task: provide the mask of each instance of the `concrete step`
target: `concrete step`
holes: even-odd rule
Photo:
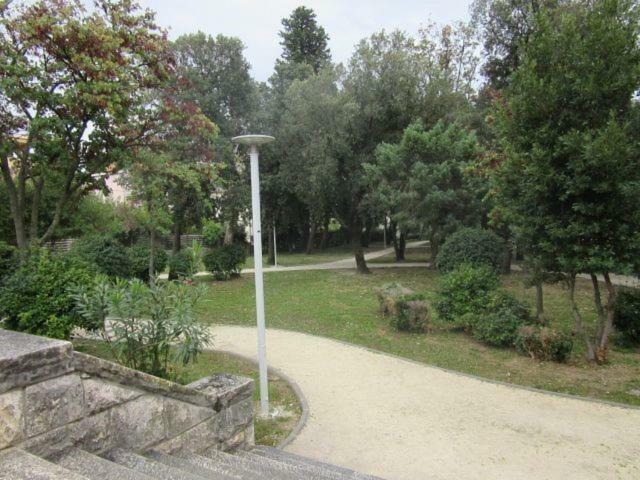
[[[153,480],[153,477],[147,475],[128,468],[119,464],[90,453],[80,449],[73,449],[68,451],[56,460],[57,464],[69,470],[85,476],[93,480],[111,480],[115,479],[122,480]]]
[[[5,480],[89,480],[88,478],[34,455],[22,450],[13,448],[6,450],[0,453],[0,479]]]
[[[120,449],[114,449],[105,455],[106,458],[127,468],[146,475],[157,480],[204,480],[208,477],[199,476],[162,463],[152,458],[124,450]]]
[[[256,446],[251,451],[242,453],[240,455],[250,454],[267,458],[278,461],[282,463],[297,466],[304,466],[312,468],[318,468],[326,474],[331,471],[331,478],[361,480],[384,480],[379,477],[365,474],[346,468],[312,459],[279,449],[274,447],[260,446]]]
[[[147,456],[172,467],[187,471],[205,477],[216,474],[224,476],[223,478],[249,480],[256,480],[267,479],[260,470],[255,468],[248,468],[245,462],[230,455],[222,460],[214,460],[210,458],[199,455],[187,453],[182,453],[174,455],[168,455],[158,452],[151,451],[146,453]]]
[[[258,474],[260,478],[265,478],[283,480],[296,480],[300,479],[319,480],[332,480],[336,477],[326,475],[319,469],[310,469],[303,466],[294,466],[261,456],[253,455],[243,451],[238,451],[231,454],[215,450],[208,450],[205,454],[209,462],[216,464],[226,463],[231,468],[237,469],[242,468],[246,471]]]

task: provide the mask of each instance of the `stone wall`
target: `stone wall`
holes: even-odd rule
[[[169,453],[184,449],[197,452],[213,447],[222,449],[245,448],[253,443],[253,382],[245,378],[229,375],[207,377],[186,387],[74,351],[70,343],[0,329],[0,451],[9,447],[23,448],[39,455],[50,456],[74,445],[93,453],[101,453],[115,447],[141,452],[152,447]]]

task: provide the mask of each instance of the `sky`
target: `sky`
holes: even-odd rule
[[[468,19],[469,0],[321,0],[311,1],[289,0],[225,0],[140,0],[140,4],[157,12],[157,22],[168,29],[171,40],[182,34],[202,31],[213,36],[220,34],[239,37],[246,45],[245,55],[252,67],[252,74],[256,80],[266,81],[272,72],[275,61],[281,54],[280,38],[277,34],[281,28],[281,19],[289,15],[297,6],[304,5],[316,11],[318,21],[325,29],[330,37],[329,45],[335,62],[347,62],[358,41],[377,31],[399,29],[411,34],[417,32],[420,26],[431,21],[442,24]]]

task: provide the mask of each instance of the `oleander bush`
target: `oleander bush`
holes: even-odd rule
[[[515,346],[518,351],[537,360],[544,361],[566,362],[570,356],[573,346],[573,338],[569,334],[557,331],[548,327],[544,327],[533,325],[527,325],[519,328],[515,341]]]
[[[640,289],[623,288],[619,291],[617,300],[615,305],[614,316],[614,325],[616,329],[622,336],[625,343],[640,343]]]
[[[44,250],[30,254],[13,272],[4,279],[0,291],[0,318],[4,319],[4,327],[29,333],[57,338],[67,338],[75,326],[84,326],[82,318],[76,313],[73,295],[74,289],[92,282],[95,272],[93,267],[76,256],[65,254],[55,254]]]
[[[506,250],[505,242],[497,235],[489,230],[469,228],[464,228],[455,232],[449,236],[439,250],[436,259],[436,265],[439,270],[443,272],[450,272],[462,265],[471,265],[476,266],[485,265],[489,266],[497,271],[501,268]]]
[[[193,277],[197,270],[196,259],[190,249],[183,249],[170,257],[168,262],[169,266],[169,280],[186,279]]]
[[[246,260],[246,253],[244,245],[240,244],[232,244],[218,247],[211,250],[204,255],[203,260],[206,269],[213,274],[214,278],[218,280],[226,280],[239,275],[243,264]]]
[[[91,285],[77,292],[74,297],[78,312],[83,316],[88,324],[103,327],[103,333],[116,359],[131,368],[167,378],[172,376],[168,366],[170,361],[186,364],[194,361],[199,353],[209,344],[211,337],[207,326],[198,321],[196,308],[205,291],[203,286],[193,286],[175,282],[157,282],[149,285],[137,279],[131,280],[116,279],[112,281],[106,277],[100,277]]]
[[[491,300],[491,295],[499,286],[499,276],[492,267],[485,265],[475,266],[468,264],[464,264],[443,276],[439,293],[439,297],[435,303],[435,308],[441,320],[453,323],[466,328],[470,317],[484,313]]]

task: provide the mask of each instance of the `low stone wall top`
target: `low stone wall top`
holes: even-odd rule
[[[253,444],[253,383],[250,379],[228,375],[213,375],[186,387],[94,357],[73,351],[71,343],[0,330],[0,450],[10,447],[20,447],[42,456],[51,456],[70,447],[79,447],[98,454],[117,446],[140,452],[152,447],[169,452],[184,449],[199,451],[214,447],[224,449],[241,447]]]

